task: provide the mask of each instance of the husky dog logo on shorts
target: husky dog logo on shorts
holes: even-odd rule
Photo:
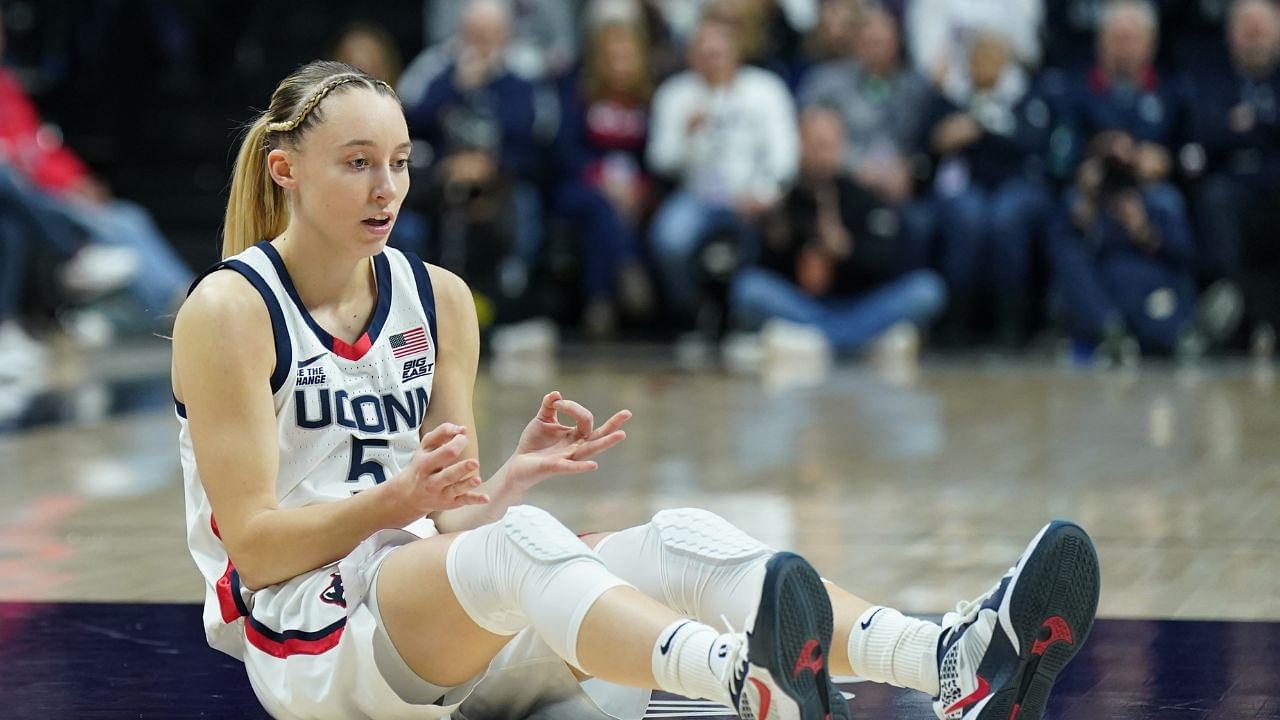
[[[339,573],[335,572],[330,575],[332,579],[329,586],[321,593],[320,597],[323,602],[345,608],[347,607],[344,595],[343,581]]]

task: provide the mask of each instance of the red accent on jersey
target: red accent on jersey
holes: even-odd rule
[[[231,623],[242,617],[233,595],[231,577],[234,570],[233,564],[229,560],[223,576],[216,582],[216,593],[222,618],[225,623]]]
[[[354,344],[350,344],[336,337],[333,338],[333,347],[331,348],[333,353],[348,360],[361,360],[372,346],[372,343],[366,331]]]
[[[260,631],[251,619],[245,625],[246,640],[261,651],[275,657],[283,659],[293,655],[319,655],[335,647],[340,640],[345,629],[345,622],[321,637],[314,639],[286,638],[279,640],[269,637]]]

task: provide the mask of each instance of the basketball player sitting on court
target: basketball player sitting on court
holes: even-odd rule
[[[478,351],[477,321],[468,288],[460,278],[385,245],[408,185],[409,138],[398,98],[389,86],[345,64],[314,61],[285,78],[248,132],[238,155],[226,219],[223,260],[199,279],[175,322],[173,387],[179,415],[189,546],[207,584],[204,623],[210,645],[243,660],[255,693],[277,718],[641,718],[652,688],[715,701],[756,720],[850,718],[849,708],[831,681],[832,674],[851,674],[928,693],[940,718],[1039,719],[1054,679],[1090,633],[1100,587],[1096,557],[1087,535],[1073,523],[1051,522],[993,589],[945,616],[941,626],[867,603],[823,579],[800,556],[772,550],[708,511],[663,510],[644,526],[579,539],[546,512],[522,503],[535,485],[553,476],[595,471],[595,457],[624,439],[625,410],[597,427],[589,410],[553,392],[547,395],[507,463],[481,483],[472,406]]]

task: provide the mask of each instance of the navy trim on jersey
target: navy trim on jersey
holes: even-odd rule
[[[186,408],[185,404],[179,401],[174,397],[175,408],[178,416],[183,419],[187,419],[187,415]]]
[[[374,256],[375,277],[377,288],[377,301],[372,318],[361,338],[367,338],[368,345],[363,352],[368,352],[376,342],[390,312],[392,301],[392,282],[389,262],[384,252]],[[277,249],[266,240],[254,245],[266,255],[274,267],[283,287],[298,309],[303,319],[326,348],[334,351],[339,341],[317,323],[306,308]],[[361,344],[359,338],[355,343],[346,345],[357,347]]]
[[[242,586],[238,572],[232,568],[230,575],[230,583],[231,595],[236,608],[242,617],[250,618],[250,612],[244,602],[241,590]]]
[[[313,641],[323,639],[345,625],[347,621],[346,617],[341,618],[322,629],[314,631],[293,630],[277,631],[269,627],[248,613],[247,620],[261,634],[274,642],[281,643],[290,640]]]
[[[403,252],[402,255],[409,261],[415,280],[421,307],[429,323],[431,338],[439,352],[439,346],[436,310],[434,292],[427,269],[423,261],[413,253]]]
[[[229,259],[215,264],[199,275],[193,282],[188,291],[188,296],[203,279],[217,270],[230,269],[240,274],[253,285],[263,299],[270,317],[274,340],[276,361],[271,380],[272,394],[278,392],[288,378],[292,363],[292,349],[288,330],[282,310],[275,294],[257,271],[242,261]],[[182,406],[182,417],[185,417],[185,406]]]

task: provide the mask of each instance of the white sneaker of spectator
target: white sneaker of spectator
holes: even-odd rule
[[[33,338],[15,321],[0,322],[0,378],[18,379],[36,372],[42,372],[49,358],[49,351],[43,344]]]
[[[548,381],[554,373],[558,343],[558,329],[552,321],[543,317],[522,322],[496,327],[492,334],[493,363],[492,370],[495,379],[504,384],[536,384]]]
[[[736,331],[727,334],[721,343],[720,350],[721,358],[725,368],[729,373],[737,375],[752,375],[760,372],[764,361],[764,348],[760,333]]]
[[[140,258],[132,248],[96,244],[84,247],[65,263],[60,270],[60,281],[68,291],[87,297],[100,296],[121,288],[130,283],[140,270]]]
[[[65,312],[59,316],[59,320],[65,332],[81,347],[87,349],[101,348],[111,343],[115,338],[115,326],[109,318],[101,312],[88,309]]]
[[[902,321],[891,326],[869,343],[867,355],[873,364],[884,366],[917,362],[921,343],[920,332],[912,322]]]
[[[775,318],[765,323],[760,334],[764,347],[764,360],[766,373],[779,373],[798,381],[803,379],[805,384],[816,384],[826,377],[832,366],[834,353],[831,345],[824,333],[816,327]]]

